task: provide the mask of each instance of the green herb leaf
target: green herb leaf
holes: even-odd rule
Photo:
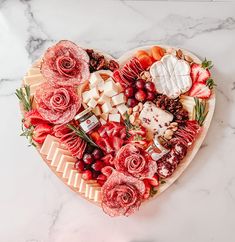
[[[152,197],[156,195],[158,191],[159,190],[155,189],[157,188],[152,186],[150,190],[150,196]]]
[[[33,99],[30,95],[30,86],[26,85],[25,86],[19,89],[16,89],[15,95],[16,95],[22,104],[25,111],[30,111],[32,109],[32,105]]]
[[[201,67],[202,65],[202,68],[207,69],[211,69],[213,66],[212,61],[209,61],[205,58],[204,62],[203,60]]]
[[[99,147],[85,132],[77,127],[76,127],[71,124],[67,124],[67,127],[74,131],[76,134],[77,135],[85,141],[91,145],[95,147],[96,147],[100,148]]]
[[[214,85],[215,87],[216,85],[213,79],[209,78],[206,82],[206,85],[211,89],[213,89]]]
[[[194,110],[194,118],[198,123],[201,127],[202,126],[208,113],[207,108],[207,104],[205,100],[201,100],[201,102],[198,98],[194,98],[195,103]]]

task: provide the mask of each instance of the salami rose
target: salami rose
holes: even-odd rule
[[[89,57],[85,50],[84,50],[72,42],[70,41],[64,40],[59,42],[55,45],[48,49],[44,55],[41,67],[41,71],[43,76],[52,84],[58,86],[72,86],[77,85],[84,81],[88,79],[90,74],[89,69]]]
[[[35,99],[38,105],[38,111],[44,119],[54,124],[63,124],[67,123],[72,120],[77,113],[81,106],[81,99],[75,91],[75,89],[71,87],[63,88],[65,87],[60,87],[56,88],[51,86],[47,83],[43,83],[36,91],[35,95]]]
[[[101,191],[102,197],[102,207],[105,213],[113,217],[123,215],[128,216],[135,212],[139,207],[143,198],[145,191],[145,187],[144,182],[135,178],[131,176],[127,176],[124,174],[113,170],[112,174],[108,178],[102,187]]]
[[[149,178],[154,177],[152,176],[156,173],[157,167],[156,162],[152,160],[150,156],[142,149],[132,144],[128,144],[124,146],[118,151],[118,152],[114,161],[115,168],[119,171],[125,173],[125,174],[133,176],[140,179]]]

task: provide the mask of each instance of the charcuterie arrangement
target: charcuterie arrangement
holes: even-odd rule
[[[192,152],[198,150],[208,128],[213,110],[215,84],[210,73],[212,62],[207,60],[201,61],[191,53],[177,48],[158,46],[152,46],[136,49],[117,60],[108,55],[96,50],[82,48],[70,41],[63,40],[46,50],[42,57],[33,64],[24,77],[22,87],[16,90],[16,94],[20,101],[20,105],[23,116],[22,121],[22,135],[28,138],[30,145],[35,146],[43,159],[57,176],[73,190],[88,200],[102,207],[103,211],[111,216],[130,215],[137,211],[142,203],[159,194],[163,187],[173,182],[180,171],[186,167],[193,157]]]

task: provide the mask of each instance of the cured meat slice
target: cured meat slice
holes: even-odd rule
[[[66,40],[62,40],[55,45],[49,48],[44,55],[41,67],[41,71],[43,76],[53,85],[58,86],[73,86],[78,85],[86,80],[88,80],[90,75],[89,66],[89,57],[85,50],[84,50],[71,41]]]
[[[159,176],[159,177],[163,178],[167,178],[171,176],[174,170],[174,169],[170,163],[166,162],[158,162],[157,165],[157,173]]]
[[[124,146],[118,151],[114,161],[115,168],[119,171],[124,173],[141,179],[148,178],[152,178],[156,172],[157,168],[156,162],[155,161],[151,159],[150,155],[144,151],[144,150],[137,146],[132,144],[128,144]]]
[[[108,178],[104,184],[101,189],[102,199],[102,207],[104,212],[113,217],[115,216],[119,216],[123,215],[128,216],[132,214],[137,210],[138,210],[144,195],[145,191],[145,186],[144,182],[131,176],[127,176],[122,173],[113,170],[112,174]]]
[[[77,113],[81,106],[81,97],[77,93],[75,89],[71,87],[63,88],[65,87],[59,87],[57,88],[52,86],[47,83],[43,83],[40,88],[36,90],[35,96],[35,100],[38,106],[38,111],[43,118],[53,124],[63,124],[67,123],[73,119]]]

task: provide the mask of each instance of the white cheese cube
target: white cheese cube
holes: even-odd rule
[[[113,109],[108,113],[115,114],[119,113],[117,112],[119,111],[115,108],[111,108]]]
[[[97,87],[100,92],[103,92],[104,90],[104,83],[105,83],[103,79],[103,82],[98,83]]]
[[[121,117],[120,114],[109,114],[109,121],[112,122],[120,122]]]
[[[92,73],[91,73],[89,81],[91,83],[89,84],[90,88],[96,87],[100,82],[104,82],[104,81],[100,75],[99,73],[94,72]]]
[[[82,99],[84,103],[87,103],[91,98],[91,96],[90,91],[86,91],[82,93]]]
[[[100,116],[101,115],[101,111],[100,106],[96,106],[92,111],[96,116]]]
[[[128,107],[124,104],[119,104],[121,105],[117,105],[116,107],[118,111],[121,115],[125,114],[128,110]]]
[[[112,97],[112,102],[114,105],[118,105],[124,103],[125,101],[124,93],[121,93]]]
[[[97,99],[101,96],[100,95],[97,87],[92,88],[89,92],[90,98]]]
[[[96,100],[92,98],[88,103],[87,102],[88,107],[95,108],[96,104],[97,106],[97,101]]]
[[[100,121],[101,125],[105,125],[107,123],[106,120],[105,120],[102,118],[100,118]]]
[[[104,120],[107,121],[108,117],[108,114],[106,113],[102,113],[100,117]]]
[[[106,102],[110,102],[110,98],[108,97],[107,97],[103,92],[98,100],[98,104],[104,104]]]
[[[102,105],[102,109],[103,113],[108,113],[112,110],[112,106],[110,102],[106,102]]]
[[[104,94],[109,97],[111,97],[118,94],[118,88],[112,79],[113,78],[108,78],[105,83],[104,86]]]

